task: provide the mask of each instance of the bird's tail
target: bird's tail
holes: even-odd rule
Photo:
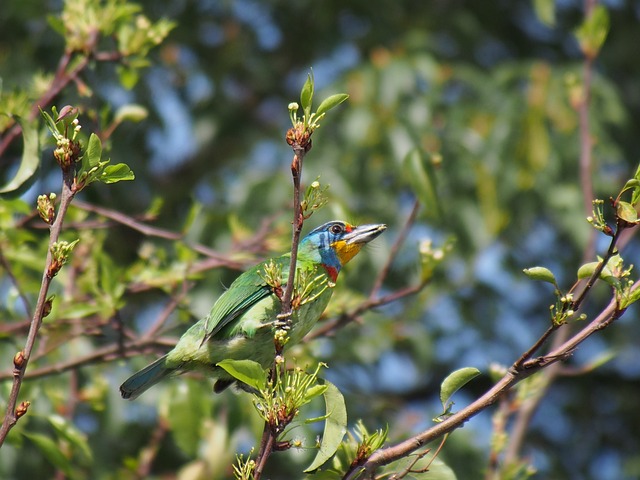
[[[166,362],[167,354],[160,358],[128,378],[120,387],[120,391],[123,398],[131,400],[135,399],[148,389],[176,371],[178,367],[167,367]]]

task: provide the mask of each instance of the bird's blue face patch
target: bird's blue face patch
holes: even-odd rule
[[[321,225],[308,234],[305,240],[315,246],[320,255],[321,262],[326,268],[331,270],[330,273],[335,272],[336,276],[342,266],[355,255],[360,248],[355,245],[348,245],[341,239],[347,234],[353,231],[354,227],[344,222],[334,221]]]

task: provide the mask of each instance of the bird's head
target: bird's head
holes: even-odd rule
[[[307,235],[300,243],[300,253],[309,257],[313,261],[322,264],[326,269],[334,281],[341,268],[359,252],[363,246],[377,237],[387,228],[385,224],[371,224],[355,226],[343,221],[330,221],[316,228]]]

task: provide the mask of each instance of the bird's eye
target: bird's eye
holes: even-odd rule
[[[335,224],[330,227],[330,229],[331,233],[336,234],[341,234],[344,230],[342,226],[338,224]]]

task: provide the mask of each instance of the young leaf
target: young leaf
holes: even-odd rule
[[[432,163],[417,147],[406,155],[403,161],[403,172],[406,178],[415,194],[424,206],[426,211],[431,216],[439,216],[441,212],[436,190],[436,178]]]
[[[621,219],[629,223],[638,223],[637,211],[635,209],[630,203],[622,201],[618,201],[616,207],[616,215]]]
[[[524,274],[530,278],[534,280],[543,281],[556,285],[557,284],[556,279],[553,273],[548,269],[544,267],[533,267],[531,268],[523,269]]]
[[[86,465],[93,462],[93,458],[92,451],[89,446],[86,435],[76,428],[77,427],[60,415],[51,415],[48,419],[60,437],[65,439],[70,445],[74,454],[79,454]]]
[[[474,378],[481,373],[478,369],[471,367],[467,367],[455,371],[448,375],[441,384],[440,397],[444,409],[446,409],[446,406],[453,394]]]
[[[98,136],[92,133],[89,139],[86,151],[82,159],[82,164],[83,170],[88,171],[92,168],[100,163],[102,152],[102,147],[101,142]]]
[[[579,267],[577,274],[577,279],[587,279],[591,277],[600,263],[601,262],[589,262]]]
[[[607,9],[602,5],[596,5],[593,9],[591,13],[578,28],[575,33],[583,53],[588,57],[593,58],[597,55],[605,40],[608,34],[610,21]]]
[[[347,415],[345,402],[342,393],[331,383],[325,380],[319,379],[322,384],[326,385],[327,389],[323,394],[325,402],[327,416],[321,443],[319,450],[312,462],[304,471],[306,473],[316,470],[332,457],[339,447],[346,432],[347,428]]]
[[[226,359],[216,364],[216,365],[224,370],[230,375],[241,382],[259,391],[265,387],[267,379],[266,373],[260,364],[251,360],[236,360]]]
[[[310,117],[312,103],[314,90],[314,82],[312,73],[309,73],[305,82],[301,90],[300,96],[301,104],[307,119]]]
[[[4,194],[13,192],[18,195],[31,184],[35,178],[35,174],[39,166],[40,158],[37,126],[35,122],[26,122],[17,117],[16,120],[20,125],[22,130],[23,144],[23,151],[20,165],[14,177],[6,184],[0,188],[0,194]]]
[[[104,183],[109,184],[116,183],[120,181],[131,180],[135,179],[134,173],[130,170],[129,166],[123,163],[120,163],[115,165],[107,165],[99,179]]]
[[[342,93],[343,94],[335,94],[328,97],[321,102],[316,112],[316,115],[319,116],[323,114],[347,100],[350,95]]]

